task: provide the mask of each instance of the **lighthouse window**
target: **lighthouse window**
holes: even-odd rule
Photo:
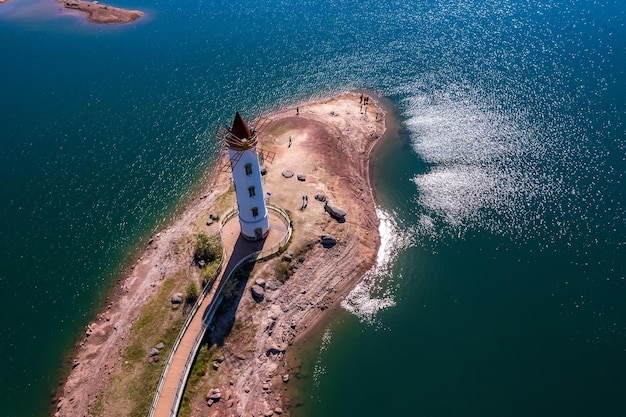
[[[258,207],[254,207],[251,209],[253,217],[257,217],[258,215]]]
[[[252,164],[248,163],[245,165],[245,169],[246,175],[251,175],[252,173]]]
[[[255,188],[256,187],[252,186],[248,188],[249,193],[250,197],[255,197]]]

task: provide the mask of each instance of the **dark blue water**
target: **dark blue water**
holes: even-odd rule
[[[621,1],[573,2],[442,1],[280,2],[152,2],[124,0],[114,4],[145,10],[148,14],[133,25],[103,28],[63,12],[50,0],[14,0],[0,6],[1,93],[0,98],[0,284],[3,335],[0,341],[0,406],[6,416],[44,415],[58,381],[62,362],[132,253],[152,232],[165,225],[217,157],[212,131],[237,109],[250,118],[288,103],[352,88],[369,88],[394,102],[402,129],[375,156],[374,179],[386,238],[378,266],[346,302],[346,318],[329,327],[305,363],[310,375],[298,382],[304,403],[294,415],[623,415],[626,369],[624,176],[625,170],[626,8]]]

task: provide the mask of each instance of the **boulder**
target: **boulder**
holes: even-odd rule
[[[163,349],[165,346],[163,342],[158,343],[155,347],[155,348],[159,350],[159,351]]]
[[[290,178],[294,176],[294,173],[291,171],[287,170],[282,172],[283,177],[288,178]]]
[[[324,207],[325,211],[331,215],[334,218],[340,221],[343,221],[346,214],[347,214],[345,210],[343,208],[329,204],[327,201]]]
[[[321,202],[325,202],[326,200],[326,196],[323,194],[317,194],[313,197],[317,200]]]
[[[257,285],[263,288],[265,288],[266,283],[264,279],[258,279],[255,281],[256,285]]]
[[[289,374],[286,374],[282,375],[282,381],[285,383],[289,382]]]
[[[183,300],[183,294],[181,293],[176,293],[172,296],[171,301],[171,303],[174,304],[181,304]]]
[[[294,254],[293,251],[289,250],[283,254],[283,255],[282,259],[287,262],[291,262],[293,259]]]
[[[323,247],[328,248],[334,247],[336,245],[337,241],[335,237],[331,235],[322,235],[321,238],[321,243]]]
[[[298,173],[297,175],[297,179],[300,181],[306,181],[306,178],[305,174],[301,173]]]
[[[267,356],[277,355],[285,352],[285,349],[278,345],[274,344],[273,344],[267,349],[266,353],[266,357]]]
[[[220,400],[222,396],[221,391],[219,388],[215,388],[210,390],[206,397],[207,401],[211,400],[215,402]]]
[[[154,348],[152,348],[149,354],[150,357],[153,357],[159,355],[159,353],[160,353],[158,349]]]
[[[259,302],[264,298],[265,292],[264,288],[259,285],[253,285],[251,289],[252,295],[255,300],[255,301]]]

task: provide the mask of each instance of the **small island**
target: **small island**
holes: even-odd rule
[[[54,417],[85,415],[101,417],[127,415],[147,416],[154,409],[153,400],[171,353],[176,347],[186,320],[192,317],[198,306],[219,286],[222,297],[190,370],[178,416],[227,415],[289,415],[291,400],[288,388],[299,372],[298,363],[287,356],[328,313],[340,308],[339,303],[374,265],[380,244],[379,221],[369,176],[369,158],[372,149],[386,131],[385,110],[378,101],[361,93],[353,92],[281,109],[255,122],[252,126],[258,134],[264,193],[268,204],[287,214],[288,224],[277,222],[270,233],[292,230],[289,241],[279,243],[278,253],[256,262],[237,264],[228,282],[215,282],[231,256],[226,249],[240,231],[229,229],[236,204],[228,154],[224,151],[203,187],[171,224],[149,239],[145,247],[107,298],[103,309],[87,327],[68,363],[67,376],[51,406]]]
[[[97,1],[71,0],[57,0],[65,9],[74,10],[84,14],[89,22],[110,25],[131,23],[145,14],[138,10],[129,10],[101,4]]]

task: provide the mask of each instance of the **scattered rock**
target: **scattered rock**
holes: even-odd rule
[[[270,385],[268,383],[264,383],[262,386],[262,388],[264,391],[268,391],[270,389]]]
[[[252,295],[255,301],[259,302],[262,301],[265,295],[265,291],[264,288],[259,285],[253,285],[251,289]]]
[[[266,167],[262,167],[260,172],[262,176],[266,175],[267,173],[267,169]]]
[[[255,281],[256,285],[257,285],[263,288],[265,288],[266,284],[265,280],[263,279],[258,279]]]
[[[265,417],[269,417],[273,416],[274,412],[272,410],[268,410],[264,412],[263,416]]]
[[[221,391],[219,388],[214,388],[210,390],[206,397],[207,401],[211,400],[215,402],[219,401],[220,400],[222,396]]]
[[[322,235],[321,238],[321,243],[324,248],[331,248],[335,246],[337,242],[336,238],[334,236],[330,235]]]
[[[293,251],[289,250],[283,254],[283,255],[282,259],[287,262],[291,262],[293,259],[294,254]]]
[[[343,208],[329,204],[326,200],[326,203],[324,207],[325,211],[331,215],[331,216],[339,221],[344,221],[344,218],[346,214],[346,212]]]
[[[150,358],[151,357],[159,355],[160,352],[159,351],[157,348],[152,348],[149,354]]]
[[[300,181],[306,181],[306,177],[305,174],[301,173],[298,173],[297,178]]]
[[[155,347],[155,348],[159,350],[159,351],[163,349],[165,346],[163,342],[158,343]]]
[[[280,414],[279,415],[283,413],[283,412],[282,408],[278,407],[277,406],[274,410],[275,415],[276,414]]]
[[[282,381],[285,383],[289,382],[289,374],[286,374],[282,375]]]
[[[171,303],[175,305],[181,304],[183,300],[183,294],[181,293],[176,293],[172,296],[171,301]]]
[[[218,216],[216,214],[212,213],[209,216],[210,219],[214,221],[217,221],[218,220]]]
[[[313,197],[317,200],[321,202],[325,202],[326,200],[326,196],[323,194],[317,194]]]
[[[215,361],[213,363],[213,370],[218,371],[219,369],[219,362]]]
[[[266,354],[267,356],[276,355],[284,352],[286,350],[277,345],[272,345],[267,349]]]
[[[288,178],[290,178],[294,176],[294,173],[291,171],[287,170],[282,172],[283,177]]]

